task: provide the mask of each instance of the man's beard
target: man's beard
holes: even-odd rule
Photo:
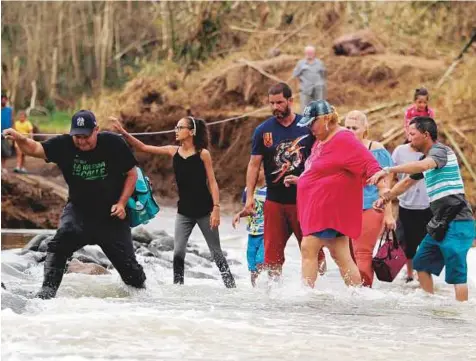
[[[287,117],[291,114],[291,111],[289,106],[286,106],[286,109],[284,111],[274,110],[273,113],[274,116],[279,119],[283,119]]]

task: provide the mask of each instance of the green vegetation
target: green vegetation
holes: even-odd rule
[[[31,115],[29,118],[32,123],[37,126],[42,133],[63,133],[68,131],[70,126],[71,118],[72,114],[68,112],[62,111],[56,111],[48,115]]]

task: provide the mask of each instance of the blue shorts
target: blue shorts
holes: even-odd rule
[[[264,260],[264,234],[258,235],[254,235],[248,234],[247,256],[248,266],[249,271],[253,272],[257,272],[257,265],[263,264]]]
[[[343,234],[333,229],[328,228],[318,232],[313,233],[312,235],[318,238],[325,239],[332,239],[338,237],[344,236]]]
[[[413,266],[415,270],[427,272],[438,276],[446,265],[445,281],[449,284],[465,284],[467,281],[467,254],[475,237],[475,229],[474,220],[457,220],[450,223],[449,228],[444,239],[440,242],[434,240],[431,236],[427,234],[420,245],[413,260]]]

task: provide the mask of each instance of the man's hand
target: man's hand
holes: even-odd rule
[[[112,128],[117,132],[120,134],[122,134],[126,133],[126,131],[123,127],[118,118],[111,116],[110,115],[109,119],[112,123]]]
[[[115,216],[122,220],[125,219],[126,215],[125,207],[124,205],[120,203],[115,203],[111,208],[111,216]]]
[[[289,187],[291,185],[296,185],[298,181],[299,177],[298,177],[294,175],[289,175],[284,178],[284,183],[286,187]]]
[[[3,131],[3,135],[6,137],[4,138],[17,142],[28,138],[26,137],[12,128],[8,128]]]
[[[367,180],[367,184],[370,185],[375,185],[383,178],[387,176],[387,172],[383,170],[380,170]]]
[[[210,217],[210,226],[213,230],[213,228],[217,228],[220,224],[220,210],[218,207],[214,207]]]

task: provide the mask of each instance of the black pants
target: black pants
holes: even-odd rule
[[[120,275],[123,281],[128,285],[139,288],[143,288],[146,277],[141,265],[137,262],[133,248],[130,228],[128,222],[115,218],[107,219],[103,221],[87,217],[79,211],[72,203],[68,203],[64,209],[60,221],[60,226],[54,237],[48,244],[43,288],[48,287],[53,293],[52,298],[61,282],[67,260],[74,252],[88,244],[96,244],[100,246]]]
[[[399,207],[399,215],[397,223],[397,236],[399,241],[402,245],[407,259],[413,259],[414,256],[418,247],[427,233],[426,226],[432,217],[433,216],[430,208],[419,210],[415,210]]]

